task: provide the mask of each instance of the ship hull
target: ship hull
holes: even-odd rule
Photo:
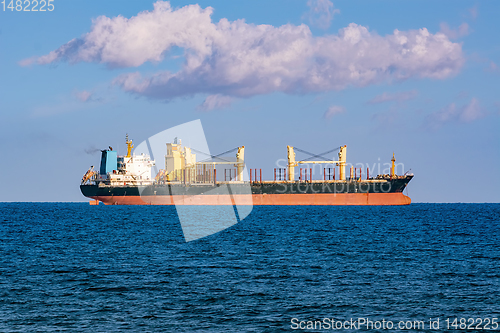
[[[237,205],[343,205],[410,205],[411,199],[402,193],[342,193],[340,194],[263,194],[241,195],[211,195],[189,196],[171,196],[92,196],[91,198],[102,202],[107,205]]]
[[[101,201],[107,205],[407,205],[411,203],[411,199],[402,193],[412,176],[385,181],[375,182],[346,181],[342,182],[270,182],[246,184],[238,183],[223,183],[196,185],[176,184],[137,186],[113,186],[81,185],[81,191],[86,197]]]

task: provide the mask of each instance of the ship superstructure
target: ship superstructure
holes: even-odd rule
[[[128,186],[149,185],[153,184],[152,167],[156,164],[149,156],[145,154],[135,155],[130,154],[133,147],[132,141],[126,135],[127,155],[123,156],[118,156],[116,151],[113,151],[112,147],[106,150],[101,150],[101,161],[99,171],[94,171],[93,166],[87,172],[82,179],[82,184],[91,183],[99,185],[120,186]]]

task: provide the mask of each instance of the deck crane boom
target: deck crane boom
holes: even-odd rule
[[[294,181],[294,168],[300,164],[335,164],[340,166],[340,180],[345,180],[346,153],[346,145],[340,147],[340,150],[338,154],[338,160],[336,161],[296,161],[295,156],[294,147],[290,146],[287,146],[288,154],[288,181]]]

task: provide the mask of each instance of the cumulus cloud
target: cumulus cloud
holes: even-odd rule
[[[444,22],[440,24],[440,28],[441,32],[451,39],[459,39],[457,38],[463,37],[469,34],[469,26],[467,23],[463,23],[456,29],[451,29],[448,25],[448,24]]]
[[[125,91],[147,97],[168,100],[176,97],[193,95],[201,93],[239,97],[245,97],[277,91],[292,94],[338,90],[351,86],[362,86],[387,81],[414,78],[444,79],[458,72],[465,61],[460,43],[452,43],[444,33],[431,34],[425,27],[418,30],[400,31],[396,30],[390,35],[382,36],[370,31],[366,27],[351,23],[336,34],[317,37],[313,36],[308,26],[287,24],[279,27],[249,24],[242,20],[230,21],[224,18],[215,23],[211,21],[212,8],[193,5],[172,9],[168,2],[157,1],[154,5],[154,10],[142,12],[132,18],[100,16],[94,20],[90,32],[71,41],[46,55],[30,60],[42,65],[64,61],[72,63],[83,62],[103,63],[111,67],[137,67],[147,62],[157,63],[162,61],[172,47],[183,48],[185,61],[178,72],[161,71],[145,77],[140,72],[126,73],[113,81]]]
[[[231,105],[232,99],[231,97],[218,94],[208,96],[200,106],[198,106],[198,109],[205,111],[209,111],[215,109],[220,109],[228,107]]]
[[[333,105],[332,107],[331,105],[328,109],[324,114],[324,118],[326,119],[330,119],[334,116],[341,113],[345,112],[345,108],[341,106]]]
[[[384,92],[383,94],[379,95],[378,95],[369,101],[367,102],[370,104],[377,104],[387,102],[396,101],[400,102],[408,100],[415,98],[418,94],[419,93],[415,90],[411,90],[413,91],[400,92],[392,93]]]
[[[77,100],[81,101],[82,102],[86,102],[90,100],[92,96],[92,93],[88,91],[75,91],[73,94]]]
[[[485,115],[481,108],[477,99],[473,97],[470,102],[458,108],[454,102],[450,104],[444,108],[434,113],[429,115],[426,119],[426,123],[427,127],[432,129],[436,129],[447,123],[452,122],[456,122],[469,123],[473,121],[483,117]]]
[[[307,5],[309,7],[309,11],[302,17],[308,19],[311,25],[318,27],[322,29],[327,29],[333,19],[334,15],[340,13],[340,9],[334,9],[334,6],[332,2],[328,0],[308,0]]]

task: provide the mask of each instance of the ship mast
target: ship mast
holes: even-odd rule
[[[126,134],[127,153],[126,157],[128,158],[131,157],[131,151],[134,147],[132,143],[132,140],[129,140],[128,134]]]
[[[393,151],[393,156],[391,160],[392,164],[391,167],[391,177],[395,177],[395,161],[396,161],[394,152]]]

